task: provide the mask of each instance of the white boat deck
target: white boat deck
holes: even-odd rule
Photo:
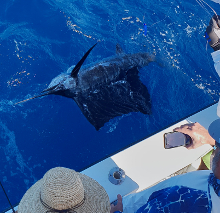
[[[170,127],[165,130],[158,133],[112,156],[81,172],[98,181],[106,190],[112,203],[117,198],[117,194],[121,194],[124,196],[135,191],[140,191],[153,185],[178,171],[179,170],[196,161],[202,156],[203,156],[213,148],[208,144],[193,150],[188,150],[183,147],[174,148],[168,150],[164,149],[163,138],[163,134],[167,132],[171,132],[174,128],[186,123],[193,122],[198,122],[206,128],[210,125],[210,123],[218,118],[216,112],[217,104],[213,106]],[[120,185],[115,185],[108,181],[108,176],[109,172],[112,168],[117,166],[125,171],[126,177],[124,182]],[[6,213],[11,213],[11,210]]]

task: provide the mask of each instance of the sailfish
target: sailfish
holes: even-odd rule
[[[82,66],[85,60],[97,43],[96,42],[85,54],[70,73],[66,72],[61,74],[54,78],[46,89],[42,91],[42,94],[30,98],[16,103],[17,104],[33,99],[53,94],[54,95],[60,95],[68,98],[72,98],[77,104],[88,121],[98,130],[108,121],[118,116],[132,112],[140,112],[144,114],[151,114],[151,99],[147,87],[140,81],[139,74],[139,70],[155,60],[155,56],[147,53],[143,53],[125,54],[122,49],[117,43],[116,48],[116,55],[111,57],[106,58],[101,61],[86,66]]]

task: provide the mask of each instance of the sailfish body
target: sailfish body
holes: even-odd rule
[[[75,101],[88,121],[98,130],[107,122],[114,117],[133,112],[140,112],[146,114],[151,114],[151,103],[150,96],[146,87],[140,80],[138,75],[140,68],[147,66],[150,62],[155,61],[155,57],[146,53],[124,54],[119,45],[116,46],[116,55],[105,59],[100,62],[81,67],[84,61],[96,44],[92,47],[91,47],[83,57],[73,69],[71,73],[63,73],[54,78],[49,85],[48,88],[41,92],[44,94],[42,94],[26,100],[32,99],[51,94],[59,95],[71,98]],[[26,101],[25,100],[18,103]]]

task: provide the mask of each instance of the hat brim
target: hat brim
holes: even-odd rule
[[[220,147],[220,119],[216,119],[218,120],[213,121],[210,125],[208,129],[208,131],[210,135],[217,143],[216,145]]]
[[[109,213],[110,211],[110,203],[109,198],[105,190],[98,182],[91,178],[83,174],[79,173],[78,174],[84,187],[85,199],[84,203],[79,207],[73,210],[77,213],[86,213],[90,212],[97,213]],[[29,188],[21,200],[18,207],[18,213],[31,213],[29,212],[36,213],[46,213],[49,209],[47,208],[41,203],[40,198],[40,191],[43,180],[43,179],[38,180],[34,185]]]

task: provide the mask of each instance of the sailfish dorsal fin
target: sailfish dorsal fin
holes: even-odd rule
[[[79,71],[82,65],[89,54],[96,45],[97,43],[91,47],[84,55],[81,59],[73,69],[71,73],[71,77],[76,78]]]

